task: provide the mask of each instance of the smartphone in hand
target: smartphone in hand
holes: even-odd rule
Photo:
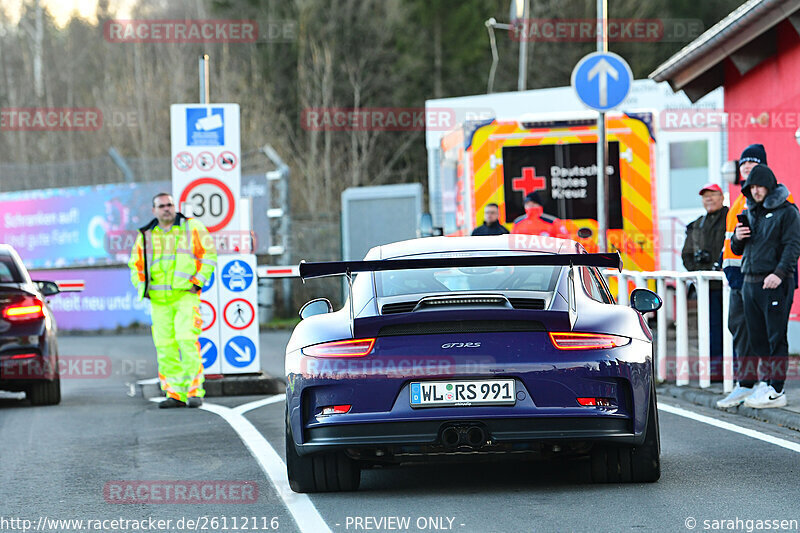
[[[737,220],[744,226],[749,228],[749,221],[746,213],[741,213],[737,215]]]

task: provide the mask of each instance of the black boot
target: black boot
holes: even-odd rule
[[[171,408],[186,407],[185,403],[170,397],[160,403],[159,404],[159,408]]]
[[[199,407],[203,405],[203,399],[200,397],[189,397],[187,400],[187,406],[190,408],[195,408]]]

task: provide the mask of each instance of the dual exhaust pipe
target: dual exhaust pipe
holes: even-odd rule
[[[459,426],[448,426],[442,431],[441,440],[443,445],[447,448],[454,448],[464,445],[474,448],[478,448],[485,444],[488,437],[487,433],[482,426],[476,425],[461,425]]]

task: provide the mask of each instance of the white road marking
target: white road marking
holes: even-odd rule
[[[264,399],[244,404],[231,409],[235,412],[239,414],[243,414],[252,410],[271,404],[285,401],[285,394],[279,394]]]
[[[296,493],[291,490],[286,473],[286,467],[282,459],[260,432],[244,417],[242,413],[273,403],[285,400],[285,394],[275,396],[241,405],[233,409],[215,404],[206,403],[200,408],[220,416],[234,429],[258,463],[262,470],[266,474],[302,532],[307,533],[331,533],[331,530],[307,495]],[[163,398],[151,398],[150,401],[160,402]]]
[[[680,416],[743,435],[772,444],[800,453],[800,444],[776,437],[747,428],[696,413],[679,407],[666,404],[658,401],[658,409],[668,413]]]

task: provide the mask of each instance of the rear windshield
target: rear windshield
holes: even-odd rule
[[[24,282],[16,265],[11,256],[0,254],[0,283],[6,283],[11,282],[16,283],[20,283]]]
[[[477,292],[494,291],[542,291],[553,292],[562,266],[499,266],[497,267],[470,267],[390,271],[376,272],[376,287],[378,297],[386,297],[410,294],[441,293],[461,291]]]

